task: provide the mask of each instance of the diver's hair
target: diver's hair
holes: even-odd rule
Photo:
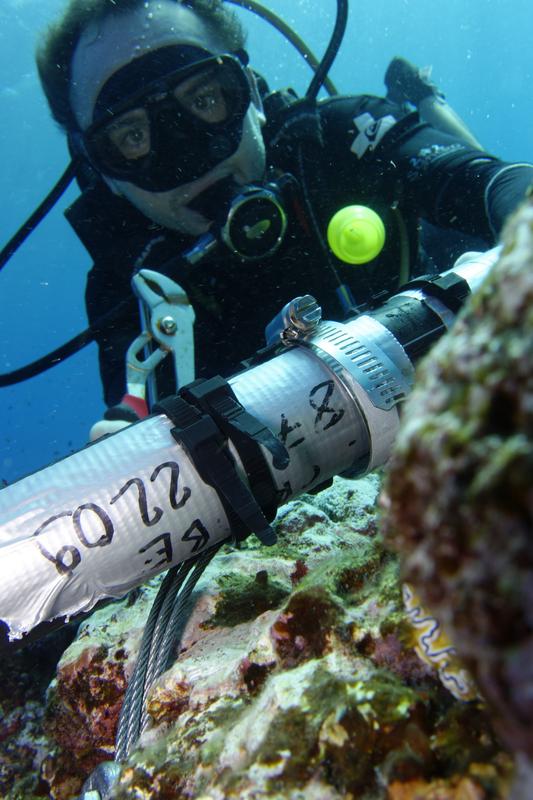
[[[133,10],[144,4],[145,0],[69,0],[61,17],[49,26],[37,48],[36,59],[39,77],[53,117],[65,132],[73,131],[78,127],[70,102],[71,65],[75,49],[84,30],[90,23],[100,20],[109,15],[114,15]],[[182,3],[194,11],[203,21],[210,33],[229,51],[243,50],[246,38],[245,31],[236,15],[224,4],[223,0],[188,0]]]

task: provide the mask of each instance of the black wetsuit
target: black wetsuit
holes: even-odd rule
[[[234,373],[242,360],[264,345],[263,328],[287,301],[298,295],[313,294],[322,305],[325,318],[342,318],[344,314],[337,298],[333,265],[341,281],[349,286],[357,305],[398,287],[400,279],[428,270],[418,247],[419,220],[481,238],[487,248],[493,244],[508,213],[516,206],[533,180],[533,167],[525,164],[508,165],[420,122],[416,114],[404,115],[399,108],[378,97],[337,97],[309,107],[304,101],[288,108],[282,103],[270,114],[265,134],[269,167],[292,174],[299,182],[288,204],[289,230],[277,254],[258,262],[241,262],[223,245],[190,271],[168,266],[168,274],[184,287],[195,310],[196,376]],[[140,268],[160,269],[194,242],[151,222],[126,201],[113,195],[101,181],[87,188],[66,215],[95,262],[87,280],[86,303],[91,325],[126,297],[132,298],[128,312],[120,321],[97,331],[104,396],[108,406],[119,403],[125,391],[125,352],[140,330],[137,305],[131,293],[130,278]],[[386,226],[386,245],[378,258],[364,266],[347,266],[330,254],[324,242],[329,218],[344,205],[367,204],[380,214]],[[435,269],[450,268],[449,253],[440,261],[437,253]],[[159,393],[175,391],[167,379]],[[469,249],[466,239],[458,244],[457,251]]]

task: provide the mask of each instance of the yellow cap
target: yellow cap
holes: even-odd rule
[[[385,229],[382,221],[378,214],[368,207],[360,205],[351,205],[343,208],[334,214],[329,223],[327,231],[327,237],[330,248],[339,259],[350,264],[363,264],[375,258],[381,251],[385,242]]]

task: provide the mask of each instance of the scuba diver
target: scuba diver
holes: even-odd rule
[[[92,439],[145,415],[144,403],[132,402],[127,392],[125,358],[129,346],[143,327],[131,288],[132,276],[145,267],[177,280],[194,312],[194,375],[230,374],[263,343],[264,324],[292,297],[309,294],[319,298],[326,317],[338,320],[377,303],[415,275],[429,271],[418,242],[420,221],[482,239],[488,248],[493,245],[506,218],[524,196],[533,179],[532,165],[504,163],[468,141],[424,123],[407,101],[439,105],[437,89],[406,62],[395,60],[388,75],[389,97],[337,96],[317,101],[317,83],[300,99],[291,91],[269,92],[264,80],[249,67],[243,28],[226,3],[196,0],[184,4],[170,0],[70,0],[62,17],[50,27],[37,53],[38,72],[53,116],[67,134],[71,151],[82,164],[77,176],[83,192],[65,215],[95,262],[86,285],[86,311],[96,334],[107,411]],[[355,252],[327,233],[335,212],[354,203],[366,208],[362,225],[370,228],[371,248]],[[157,394],[162,397],[175,391],[169,363],[157,366]],[[101,325],[101,318],[129,297],[129,306],[120,320]]]

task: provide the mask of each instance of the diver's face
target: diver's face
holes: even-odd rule
[[[84,131],[90,131],[95,122],[102,97],[118,76],[118,87],[122,86],[122,75],[126,75],[125,83],[129,90],[121,100],[127,101],[134,88],[127,76],[129,65],[159,64],[162,60],[159,55],[177,48],[199,48],[214,56],[226,51],[223,44],[212,35],[192,9],[170,0],[158,0],[143,4],[134,10],[109,17],[85,29],[75,52],[72,65],[71,103],[80,127]],[[240,120],[229,156],[206,161],[201,173],[183,169],[184,180],[167,179],[163,191],[156,181],[151,185],[148,165],[148,180],[136,180],[135,175],[106,174],[105,167],[98,166],[103,177],[114,192],[123,196],[146,216],[161,225],[191,235],[206,233],[212,223],[207,212],[202,213],[202,195],[224,179],[242,185],[261,178],[265,169],[265,153],[261,127],[264,118],[260,109],[251,102],[240,109]],[[189,103],[197,85],[202,85],[196,74],[184,79],[172,93],[172,102]],[[209,96],[201,89],[193,107],[200,118],[200,125],[208,120],[204,102],[213,103],[215,97],[211,86]],[[188,154],[187,140],[192,153],[199,146],[197,138],[188,139],[181,137],[179,149],[182,158]],[[134,131],[128,142],[145,157],[144,143],[139,141],[139,131]],[[174,150],[170,145],[162,155],[172,163]],[[134,108],[125,119],[136,121],[140,112]],[[212,121],[220,126],[220,114],[216,107]],[[114,126],[111,137],[112,143],[117,130]],[[166,136],[159,136],[160,141],[167,141]],[[161,173],[161,157],[158,166]]]
[[[188,235],[198,236],[208,231],[213,221],[199,211],[188,206],[222,179],[231,178],[237,185],[243,185],[262,178],[265,170],[265,151],[261,131],[259,114],[252,106],[245,117],[241,142],[236,152],[199,178],[164,192],[154,192],[143,189],[130,182],[119,180],[106,180],[113,190],[127,199],[146,216],[161,225]]]

